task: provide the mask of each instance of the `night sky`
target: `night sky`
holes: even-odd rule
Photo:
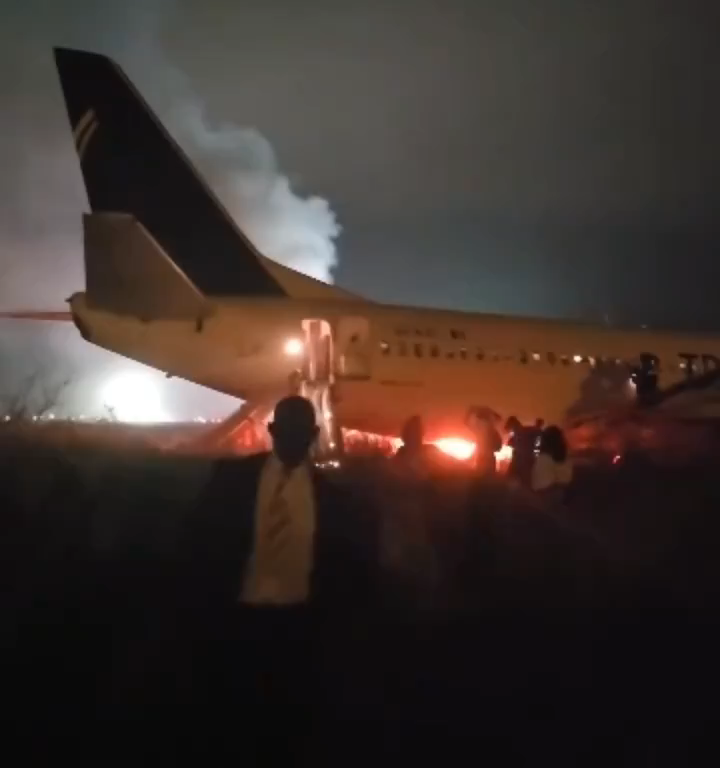
[[[622,3],[548,0],[443,0],[260,2],[141,0],[117,2],[14,0],[0,10],[0,308],[56,308],[83,283],[79,225],[85,197],[52,61],[52,45],[85,47],[111,55],[121,64],[241,221],[270,256],[315,274],[326,274],[332,263],[335,282],[379,300],[470,310],[575,317],[615,323],[720,330],[715,270],[720,234],[715,215],[720,207],[720,57],[715,40],[720,14],[710,3],[628,0]],[[110,356],[92,352],[68,330],[20,330],[0,328],[2,349],[44,356],[48,350],[86,371],[109,365]]]

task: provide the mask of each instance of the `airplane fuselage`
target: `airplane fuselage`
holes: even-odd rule
[[[303,353],[288,354],[288,341],[305,341],[304,320],[324,320],[333,333],[336,417],[344,427],[397,436],[404,421],[416,412],[424,416],[429,438],[466,435],[468,408],[487,405],[504,418],[514,415],[527,423],[543,417],[547,423],[566,423],[573,418],[636,398],[631,371],[649,362],[661,388],[720,365],[720,338],[641,330],[620,330],[560,321],[451,312],[350,301],[252,298],[214,300],[204,320],[146,322],[89,307],[85,294],[78,294],[71,300],[72,313],[84,337],[95,344],[189,381],[247,400],[266,400],[286,393],[293,373],[302,367]]]

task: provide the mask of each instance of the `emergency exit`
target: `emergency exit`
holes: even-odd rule
[[[364,317],[342,317],[337,321],[335,336],[335,350],[336,374],[339,378],[356,380],[369,379],[372,374],[372,343],[369,320]]]

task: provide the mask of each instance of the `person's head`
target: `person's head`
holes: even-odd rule
[[[298,395],[291,395],[280,400],[275,407],[273,420],[268,426],[268,430],[272,438],[274,452],[283,464],[290,468],[296,467],[306,459],[313,443],[317,437],[319,430],[316,423],[315,410],[311,402],[305,398]]]
[[[509,433],[513,433],[517,432],[521,430],[522,426],[518,418],[513,415],[508,418],[505,424],[505,431]]]
[[[418,448],[423,445],[424,435],[424,426],[420,415],[414,415],[405,422],[402,431],[401,436],[404,446],[410,449]]]
[[[556,426],[552,425],[545,428],[542,432],[540,437],[539,452],[549,455],[555,463],[560,463],[566,460],[568,452],[567,444],[562,430]]]

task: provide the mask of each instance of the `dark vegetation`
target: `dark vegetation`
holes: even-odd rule
[[[338,472],[336,478],[383,520],[383,592],[364,630],[334,640],[335,673],[344,680],[324,726],[328,744],[342,740],[332,764],[436,763],[638,765],[709,763],[717,697],[720,495],[716,464],[660,469],[639,460],[581,472],[572,503],[564,510],[547,509],[501,482],[474,487],[462,475],[436,479],[422,488],[401,487],[381,463],[365,463]],[[203,725],[189,721],[186,657],[177,618],[177,548],[185,521],[209,469],[207,460],[75,445],[71,451],[7,436],[0,441],[1,609],[3,718],[8,764],[75,762],[197,762],[213,748],[202,740]],[[207,700],[207,720],[220,719],[223,700]],[[234,728],[242,741],[243,714],[238,711]]]

